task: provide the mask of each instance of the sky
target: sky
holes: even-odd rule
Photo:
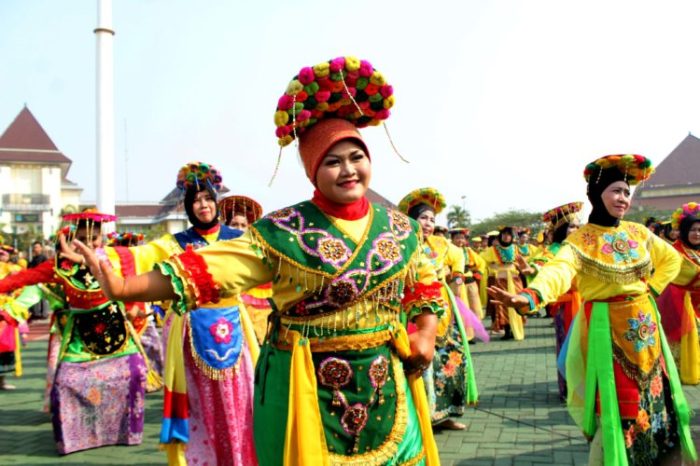
[[[268,188],[278,155],[273,116],[278,99],[299,69],[345,54],[369,60],[394,87],[396,102],[387,124],[397,148],[410,163],[400,161],[381,127],[363,129],[373,162],[372,188],[395,203],[414,188],[431,186],[441,190],[450,205],[465,206],[475,220],[514,208],[540,212],[564,203],[585,199],[584,166],[601,155],[638,152],[660,163],[690,132],[700,136],[700,63],[697,59],[699,2],[523,0],[401,1],[356,0],[352,2],[198,0],[118,0],[113,3],[115,90],[116,200],[134,202],[161,200],[174,186],[178,168],[192,159],[210,162],[222,170],[225,184],[234,192],[255,197],[267,212],[310,197],[313,188],[305,177],[294,146],[285,147],[277,180]],[[0,131],[8,126],[26,103],[60,150],[74,161],[67,177],[84,188],[83,203],[96,201],[95,108],[96,0],[1,0],[0,5]]]

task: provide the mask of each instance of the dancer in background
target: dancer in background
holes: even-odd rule
[[[592,439],[589,464],[625,465],[630,464],[680,464],[679,446],[688,460],[694,461],[697,457],[689,426],[689,410],[671,352],[661,327],[653,295],[658,295],[680,271],[681,259],[677,252],[642,225],[621,220],[631,205],[630,186],[645,180],[654,172],[651,162],[643,156],[625,154],[602,157],[587,165],[584,172],[588,197],[593,207],[588,223],[569,236],[553,260],[544,265],[528,288],[518,295],[495,287],[488,289],[495,301],[524,310],[532,310],[555,300],[569,289],[574,279],[584,302],[572,325],[566,357],[566,374],[569,412],[587,437]]]
[[[657,299],[663,328],[678,368],[682,383],[690,385],[700,384],[700,345],[698,337],[698,318],[700,314],[700,204],[692,202],[684,205],[674,212],[672,218],[672,229],[679,231],[679,237],[672,245],[682,256],[681,272]]]
[[[469,337],[466,332],[463,317],[470,317],[471,338],[475,337],[473,325],[481,326],[481,335],[487,335],[479,319],[469,311],[463,301],[458,301],[452,291],[452,285],[466,300],[466,291],[464,287],[464,276],[465,264],[463,252],[441,235],[434,235],[435,216],[443,210],[446,204],[443,196],[435,188],[420,188],[409,193],[399,202],[399,209],[418,222],[422,229],[424,253],[434,265],[442,285],[441,292],[443,298],[448,304],[438,322],[435,344],[435,351],[432,363],[424,373],[423,377],[430,406],[433,426],[454,430],[463,430],[467,427],[453,418],[463,416],[466,405],[475,405],[478,401],[478,393],[473,366],[468,344]]]

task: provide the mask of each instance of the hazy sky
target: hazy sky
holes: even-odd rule
[[[292,145],[284,150],[280,173],[271,189],[267,187],[278,153],[272,118],[278,98],[299,68],[344,54],[369,60],[394,86],[397,101],[388,124],[395,142],[410,164],[399,161],[380,127],[364,130],[374,162],[373,188],[395,202],[414,187],[435,186],[443,192],[451,205],[464,203],[476,219],[511,208],[541,210],[586,197],[581,173],[586,162],[607,153],[635,152],[659,162],[690,132],[700,135],[700,72],[698,58],[700,2],[522,0],[518,1],[294,1],[118,0],[114,2],[117,200],[157,201],[173,188],[177,169],[188,160],[207,160],[222,169],[225,184],[234,191],[256,197],[267,211],[307,198],[312,191]],[[95,54],[96,0],[1,0],[0,5],[0,132],[7,126],[26,103],[60,149],[74,162],[68,177],[84,188],[83,201],[95,201]]]

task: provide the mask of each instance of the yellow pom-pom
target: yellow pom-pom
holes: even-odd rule
[[[290,135],[288,135],[278,139],[278,144],[282,147],[289,145],[293,140],[293,137]]]
[[[384,77],[380,72],[375,70],[371,76],[370,79],[370,83],[371,83],[378,86],[382,86],[386,84],[386,81]]]
[[[370,126],[378,126],[381,122],[381,121],[376,119],[372,119],[368,124]]]
[[[345,57],[345,68],[349,71],[356,71],[360,69],[361,64],[360,60],[356,57],[352,56],[349,56]]]
[[[329,104],[326,102],[321,102],[316,105],[316,110],[324,112],[327,110],[328,110]]]
[[[383,106],[385,109],[389,109],[392,108],[395,102],[395,98],[394,95],[392,95],[390,96],[384,100]]]
[[[303,91],[303,86],[301,82],[295,79],[290,82],[287,88],[286,93],[288,95],[294,95],[298,94],[302,89]]]
[[[283,126],[287,124],[289,120],[289,116],[287,112],[285,111],[277,111],[274,115],[274,121],[276,126]]]
[[[324,62],[318,64],[313,67],[314,73],[316,77],[320,78],[327,77],[329,74],[329,64],[328,62]]]
[[[344,98],[339,101],[341,105],[342,106],[346,106],[351,104],[352,102],[348,97]]]

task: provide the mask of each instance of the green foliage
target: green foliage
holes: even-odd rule
[[[635,206],[633,205],[624,218],[625,220],[644,224],[649,217],[654,217],[657,222],[663,222],[670,219],[672,214],[675,209],[669,210],[664,210],[643,206]]]
[[[544,225],[541,220],[542,214],[539,212],[530,212],[522,210],[508,210],[510,211],[495,214],[477,223],[472,226],[472,236],[484,234],[490,231],[495,230],[502,226],[528,227],[534,232],[544,229]]]
[[[471,217],[469,211],[457,205],[452,205],[449,210],[447,214],[447,224],[448,228],[465,228],[471,226]]]

